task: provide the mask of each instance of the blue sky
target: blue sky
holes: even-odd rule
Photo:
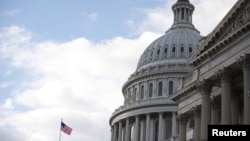
[[[72,38],[76,38],[84,36],[96,41],[111,38],[117,36],[130,36],[130,32],[127,26],[127,21],[131,19],[136,20],[142,13],[138,12],[140,8],[143,9],[148,7],[148,8],[163,4],[165,1],[155,0],[136,0],[117,1],[113,0],[101,1],[92,0],[94,1],[74,0],[70,1],[66,0],[59,1],[41,0],[2,0],[0,7],[1,11],[1,26],[7,26],[15,24],[28,28],[37,34],[39,39],[53,39],[62,41],[65,40],[71,40]]]
[[[113,111],[123,104],[123,98],[121,90],[123,85],[131,74],[135,71],[137,63],[142,53],[149,44],[164,33],[173,24],[173,14],[170,8],[177,0],[127,0],[123,1],[107,0],[103,1],[71,0],[0,0],[0,112],[0,132],[1,140],[6,141],[47,141],[58,140],[59,134],[60,119],[63,118],[65,123],[73,128],[72,135],[68,135],[62,134],[62,141],[77,141],[81,140],[92,141],[106,141],[110,140],[110,135],[109,119]],[[237,0],[189,0],[196,7],[193,16],[193,24],[204,36],[211,32]]]

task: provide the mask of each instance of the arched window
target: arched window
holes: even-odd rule
[[[173,47],[172,50],[173,53],[175,53],[175,47]]]
[[[158,96],[162,96],[163,92],[163,83],[161,82],[159,82],[158,87]]]
[[[151,51],[151,58],[153,55],[153,51]]]
[[[192,47],[189,47],[189,53],[192,53],[193,52]]]
[[[157,52],[157,56],[160,55],[160,49],[158,49]]]
[[[164,50],[164,54],[166,54],[168,52],[168,48],[166,47]]]
[[[144,99],[144,85],[141,86],[140,95],[140,99]]]
[[[151,82],[149,85],[149,97],[151,98],[153,95],[153,84]]]
[[[137,101],[136,100],[137,95],[136,97],[137,94],[137,88],[134,88],[133,101]]]
[[[131,103],[131,92],[129,88],[128,93],[128,103]]]
[[[182,46],[180,50],[182,54],[184,51],[184,47]]]
[[[172,95],[173,93],[173,81],[170,81],[169,84],[169,95]]]

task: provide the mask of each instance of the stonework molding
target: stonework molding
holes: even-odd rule
[[[197,105],[197,106],[191,108],[191,111],[194,116],[196,116],[200,117],[201,115],[201,105]]]
[[[210,94],[212,89],[212,85],[213,86],[211,81],[209,80],[202,80],[197,82],[198,87],[201,92],[201,94]]]
[[[223,68],[219,70],[216,74],[219,78],[220,76],[221,81],[224,82],[231,82],[232,78],[232,70],[229,68]]]
[[[246,70],[250,70],[250,54],[245,54],[245,55],[240,57],[237,61],[242,67],[243,71],[245,68]]]
[[[186,124],[189,118],[189,114],[187,113],[183,113],[181,114],[176,116],[176,119],[180,122],[184,124]]]
[[[242,0],[238,1],[234,11],[230,12],[225,18],[222,23],[219,24],[215,29],[215,31],[206,38],[198,51],[192,58],[189,63],[194,66],[198,66],[202,63],[210,59],[217,54],[226,48],[230,47],[229,44],[233,43],[246,34],[248,34],[250,29],[250,22],[249,18],[250,12],[249,14],[250,5],[248,0]]]

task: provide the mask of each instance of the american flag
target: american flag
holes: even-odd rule
[[[72,128],[71,128],[65,124],[65,123],[61,121],[61,131],[62,131],[67,134],[70,135],[72,131]]]

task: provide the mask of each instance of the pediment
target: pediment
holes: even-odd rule
[[[221,48],[221,45],[224,45],[237,39],[241,32],[249,32],[250,28],[250,1],[248,0],[238,0],[236,3],[230,10],[222,20],[210,34],[206,37],[200,41],[200,46],[196,53],[191,57],[190,61],[189,61],[191,65],[196,66],[198,65],[205,60],[209,58],[217,53],[217,50]]]

